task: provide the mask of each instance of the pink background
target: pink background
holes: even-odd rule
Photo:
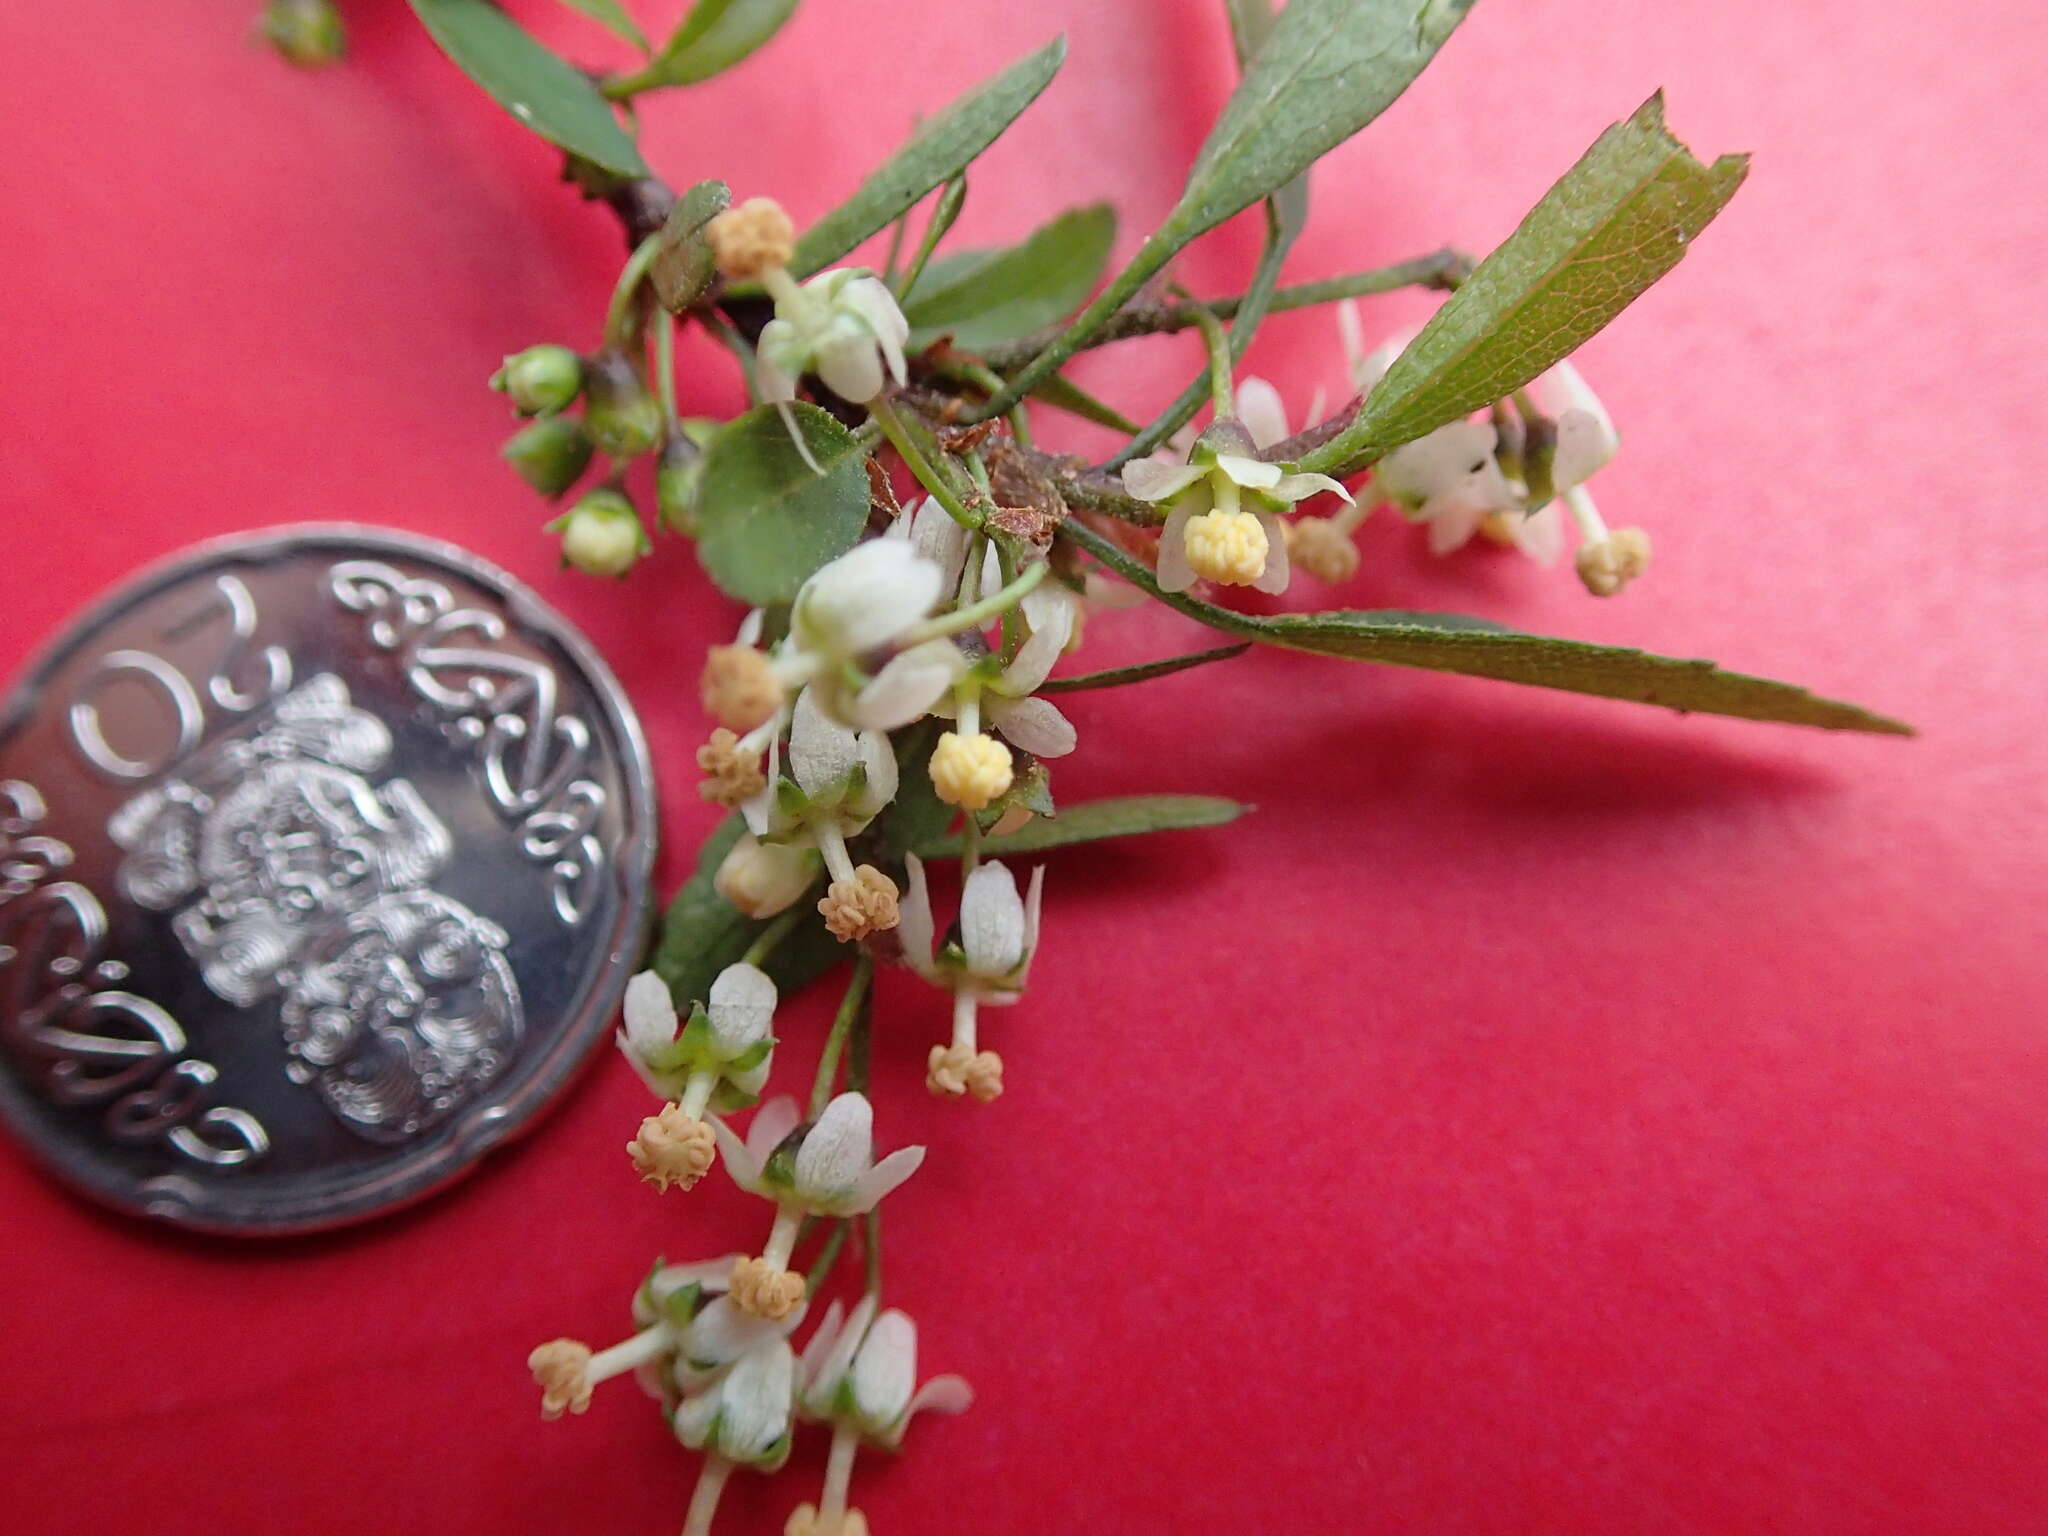
[[[1450,608],[1785,676],[1917,722],[1918,742],[1823,735],[1277,654],[1072,704],[1084,746],[1057,774],[1064,799],[1162,788],[1258,801],[1243,826],[1059,858],[1033,996],[990,1028],[1012,1086],[989,1110],[933,1105],[919,1083],[942,1006],[900,974],[884,980],[876,1094],[885,1144],[921,1139],[933,1156],[888,1211],[889,1295],[923,1318],[927,1368],[969,1375],[977,1409],[915,1427],[903,1465],[864,1458],[856,1491],[878,1532],[2036,1530],[2048,1526],[2043,782],[2042,287],[2043,19],[2031,3],[1489,0],[1382,124],[1325,164],[1294,280],[1463,243],[1486,250],[1603,127],[1664,85],[1674,128],[1700,151],[1755,150],[1752,181],[1677,273],[1581,354],[1629,439],[1597,488],[1611,518],[1652,529],[1658,563],[1640,588],[1606,605],[1506,554],[1432,563],[1390,518],[1370,524],[1348,604]],[[713,817],[691,792],[696,656],[734,617],[675,544],[622,587],[557,572],[536,504],[492,458],[509,422],[481,383],[502,353],[539,338],[589,345],[620,254],[616,229],[556,186],[552,158],[454,74],[394,0],[344,3],[356,48],[345,68],[301,77],[245,41],[250,1],[8,3],[0,22],[6,68],[0,470],[8,549],[0,654],[9,664],[108,581],[198,536],[301,518],[362,517],[456,538],[520,573],[591,630],[640,704],[661,764],[672,879]],[[649,1255],[704,1256],[759,1240],[765,1213],[718,1178],[687,1198],[641,1191],[618,1152],[647,1099],[607,1060],[532,1140],[429,1208],[349,1235],[253,1248],[175,1238],[95,1213],[0,1155],[0,1317],[8,1355],[0,1476],[13,1532],[669,1531],[694,1471],[630,1385],[606,1391],[587,1418],[541,1425],[521,1361],[546,1336],[612,1337]],[[1219,8],[1192,0],[809,0],[784,40],[725,80],[649,108],[649,155],[674,180],[712,174],[819,214],[923,113],[1065,27],[1073,57],[1043,101],[975,172],[964,234],[1006,240],[1062,205],[1107,196],[1125,210],[1124,251],[1163,210],[1230,81]],[[1285,316],[1256,352],[1298,412],[1341,368],[1324,318]],[[1186,338],[1092,361],[1086,381],[1145,415],[1194,367]],[[723,1530],[776,1530],[822,1466],[814,1435],[782,1479],[737,1479]],[[1098,621],[1097,657],[1157,655],[1202,641],[1189,620],[1149,611]],[[1239,287],[1256,252],[1249,224],[1212,238],[1181,269],[1201,292]],[[785,1072],[805,1081],[828,1000],[812,996],[785,1018]],[[694,345],[692,403],[729,409],[734,381]],[[518,4],[586,58],[609,57],[594,27]]]

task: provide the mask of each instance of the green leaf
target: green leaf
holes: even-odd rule
[[[682,313],[703,297],[716,277],[715,255],[703,231],[708,222],[730,204],[730,189],[722,181],[702,181],[691,187],[681,195],[663,226],[660,246],[648,272],[660,302],[673,313]]]
[[[698,515],[698,555],[705,569],[725,593],[754,607],[790,601],[811,573],[854,545],[866,525],[871,499],[862,446],[846,428],[821,408],[801,401],[788,407],[821,474],[815,472],[799,450],[776,407],[761,405],[723,427],[706,450]]]
[[[1037,691],[1041,693],[1060,693],[1127,685],[1165,676],[1212,662],[1233,658],[1250,649],[1251,643],[1247,641],[1151,662],[1081,674],[1047,679]]]
[[[651,174],[639,151],[620,126],[612,108],[585,75],[540,44],[489,0],[408,0],[426,29],[451,60],[522,123],[555,145],[618,174],[638,178]]]
[[[667,984],[680,1010],[707,999],[711,983],[726,966],[738,962],[771,920],[748,919],[716,893],[713,884],[717,869],[746,827],[737,812],[720,824],[701,846],[695,871],[679,890],[663,918],[652,966]],[[787,997],[845,957],[846,951],[819,922],[804,921],[778,944],[761,965]],[[800,898],[800,907],[812,899]]]
[[[645,51],[649,49],[649,43],[638,26],[617,0],[559,0],[563,4],[596,20],[619,37]]]
[[[1015,246],[999,250],[963,253],[930,268],[907,296],[903,310],[912,330],[909,346],[919,350],[947,334],[962,350],[979,351],[1018,339],[1067,316],[1086,302],[1101,276],[1115,237],[1115,213],[1107,204],[1095,204],[1062,213]]]
[[[1044,89],[1064,60],[1066,45],[1063,35],[958,99],[919,126],[909,139],[864,181],[849,200],[814,224],[799,241],[791,268],[801,277],[826,267],[906,211],[930,191],[954,177],[989,146]]]
[[[1748,158],[1732,154],[1705,166],[1665,129],[1661,95],[1652,97],[1632,118],[1610,127],[1533,209],[1513,234],[1455,291],[1369,394],[1352,426],[1304,460],[1306,470],[1343,475],[1374,461],[1386,451],[1503,398],[1572,353],[1675,265],[1743,182]]]
[[[1003,836],[983,838],[981,846],[984,857],[999,857],[1031,853],[1061,846],[1166,831],[1214,826],[1231,822],[1250,808],[1230,799],[1210,796],[1158,794],[1113,798],[1074,805]],[[914,849],[924,859],[956,855],[963,850],[958,833],[929,840]]]
[[[1262,616],[1220,608],[1186,595],[1163,593],[1148,569],[1094,531],[1070,519],[1060,531],[1099,561],[1165,603],[1217,629],[1275,646],[1386,664],[1465,674],[1668,707],[1675,710],[1884,734],[1911,735],[1913,728],[1855,705],[1820,697],[1793,685],[1721,670],[1711,661],[1669,658],[1638,650],[1532,635],[1471,617],[1391,611],[1340,611]]]
[[[1031,398],[1126,435],[1135,434],[1140,428],[1120,412],[1060,374],[1055,373],[1048,376],[1029,391]]]
[[[1157,237],[1178,247],[1298,178],[1318,159],[1371,122],[1404,91],[1462,19],[1473,0],[1290,0],[1273,24],[1199,154],[1182,195]]]
[[[700,0],[655,60],[650,72],[664,85],[688,85],[708,79],[736,65],[768,42],[790,18],[799,0]]]

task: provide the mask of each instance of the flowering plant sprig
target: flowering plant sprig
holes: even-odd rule
[[[1004,1060],[982,1043],[982,1009],[1021,1004],[1041,952],[1044,869],[1014,855],[1097,837],[1225,822],[1242,808],[1207,797],[1144,796],[1056,806],[1049,765],[1083,745],[1051,694],[1131,682],[1238,654],[1241,644],[1106,672],[1057,674],[1093,611],[1153,599],[1244,642],[1482,675],[1688,710],[1895,734],[1907,728],[1858,707],[1701,663],[1517,632],[1485,621],[1357,608],[1268,613],[1217,601],[1244,587],[1285,603],[1310,581],[1370,588],[1356,531],[1377,506],[1391,506],[1446,557],[1485,534],[1550,565],[1575,529],[1578,579],[1604,598],[1645,581],[1648,535],[1607,525],[1586,487],[1621,441],[1573,354],[1684,255],[1744,179],[1741,156],[1701,163],[1666,131],[1658,97],[1607,130],[1484,262],[1447,250],[1375,270],[1284,286],[1280,272],[1308,214],[1310,167],[1398,98],[1466,15],[1463,0],[1227,0],[1241,76],[1166,217],[1114,268],[1115,216],[1106,206],[1067,210],[1005,250],[940,253],[967,198],[969,167],[1039,96],[1065,57],[1057,38],[933,116],[841,204],[802,230],[773,198],[707,178],[676,191],[643,158],[629,104],[730,68],[767,43],[793,8],[699,0],[665,41],[650,43],[625,5],[569,0],[645,54],[627,71],[578,70],[479,0],[410,0],[448,55],[563,155],[568,180],[619,217],[630,250],[586,349],[516,337],[492,383],[521,421],[504,457],[543,497],[575,499],[548,523],[567,563],[598,577],[629,576],[660,539],[690,539],[710,580],[746,612],[700,669],[702,795],[727,810],[627,996],[619,1047],[661,1103],[626,1145],[630,1164],[656,1192],[689,1191],[715,1163],[773,1210],[759,1247],[694,1266],[658,1266],[634,1295],[635,1334],[603,1351],[558,1339],[532,1352],[544,1414],[583,1413],[601,1380],[635,1371],[703,1462],[685,1533],[707,1531],[731,1470],[779,1468],[800,1424],[830,1429],[825,1488],[788,1517],[791,1536],[865,1532],[849,1493],[857,1446],[897,1447],[918,1408],[965,1409],[970,1393],[955,1377],[916,1386],[916,1328],[882,1297],[879,1205],[920,1167],[922,1146],[877,1153],[870,1069],[876,967],[899,964],[930,986],[933,1002],[886,1024],[928,1044],[926,1085],[939,1099],[991,1104],[1005,1089]],[[1281,389],[1238,370],[1266,314],[1327,303],[1352,395],[1291,432]],[[1142,426],[1061,373],[1081,350],[1186,330],[1204,343],[1186,387]],[[1196,297],[1170,280],[1177,253],[1228,218],[1259,207],[1269,238],[1241,294]],[[767,1093],[792,1054],[775,1023],[783,997],[838,966],[848,979],[805,1100]],[[676,335],[696,327],[730,358],[751,406],[729,422],[682,416]],[[294,63],[330,62],[343,44],[327,0],[274,0],[263,27]],[[1353,301],[1413,285],[1445,296],[1421,331],[1371,350]],[[1095,464],[1039,445],[1055,411],[1115,428],[1123,446]],[[830,1301],[798,1357],[794,1345],[852,1234],[865,1256],[858,1302]],[[958,859],[957,919],[932,875]],[[887,231],[886,254],[866,266],[850,258]]]

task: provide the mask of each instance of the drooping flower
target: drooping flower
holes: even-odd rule
[[[709,1105],[730,1111],[753,1104],[769,1075],[774,1044],[772,1029],[778,993],[772,980],[755,966],[742,962],[727,967],[713,980],[707,1001],[694,1005],[689,1020],[678,1034],[678,1015],[667,984],[653,972],[641,972],[628,983],[619,1046],[636,1071],[656,1095],[671,1102],[644,1122],[627,1150],[642,1177],[663,1191],[673,1184],[688,1190],[708,1171],[715,1153],[715,1136],[702,1117]]]
[[[777,1214],[761,1255],[735,1266],[731,1290],[740,1308],[761,1316],[782,1317],[804,1298],[804,1281],[786,1267],[805,1216],[851,1216],[866,1212],[914,1173],[924,1158],[923,1146],[901,1148],[876,1161],[873,1154],[873,1109],[863,1093],[849,1092],[833,1097],[815,1122],[801,1126],[796,1101],[781,1096],[759,1108],[743,1142],[720,1120],[713,1120],[728,1173],[739,1187],[776,1203]]]
[[[958,1414],[972,1405],[973,1392],[964,1379],[948,1374],[917,1383],[917,1332],[913,1320],[898,1308],[878,1312],[878,1298],[870,1292],[847,1314],[836,1300],[798,1359],[798,1416],[833,1426],[833,1442],[820,1501],[799,1507],[786,1529],[821,1536],[839,1536],[865,1529],[865,1519],[847,1504],[858,1445],[863,1441],[892,1450],[899,1447],[911,1420],[922,1410]]]
[[[830,390],[848,401],[865,402],[880,394],[891,380],[900,385],[907,378],[903,348],[910,330],[888,285],[863,268],[832,268],[800,284],[782,266],[764,270],[760,278],[774,300],[776,316],[761,331],[757,351],[757,375],[763,399],[780,404],[794,399],[799,378],[814,372]]]
[[[1038,946],[1044,869],[1034,869],[1026,896],[1020,897],[1014,876],[1000,861],[984,861],[969,875],[962,889],[959,939],[934,950],[935,921],[923,864],[914,854],[906,857],[909,888],[902,905],[901,934],[906,962],[924,979],[954,995],[951,1043],[931,1048],[926,1084],[935,1095],[953,1097],[969,1094],[985,1103],[1002,1092],[1002,1062],[998,1053],[978,1048],[978,1007],[1009,1006],[1020,999]]]
[[[1249,585],[1272,594],[1284,591],[1290,579],[1284,532],[1277,513],[1325,490],[1350,500],[1343,485],[1326,475],[1298,473],[1289,466],[1258,459],[1252,435],[1237,421],[1222,421],[1202,433],[1184,466],[1171,466],[1152,459],[1135,459],[1122,466],[1125,491],[1138,499],[1167,505],[1170,509],[1160,536],[1157,577],[1163,591],[1185,591],[1198,577],[1222,584]]]
[[[682,1347],[704,1294],[724,1289],[738,1255],[699,1263],[659,1266],[635,1295],[634,1314],[638,1329],[630,1338],[597,1353],[576,1339],[560,1338],[539,1346],[529,1354],[528,1365],[543,1393],[542,1417],[553,1420],[566,1412],[580,1415],[588,1409],[595,1386],[627,1371],[647,1370],[655,1379]]]

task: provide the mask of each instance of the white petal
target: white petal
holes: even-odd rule
[[[1291,571],[1285,532],[1278,515],[1262,509],[1255,513],[1267,536],[1269,553],[1261,573],[1253,584],[1257,590],[1271,594],[1285,593],[1290,581]]]
[[[1057,584],[1057,578],[1048,577],[1022,599],[1020,606],[1031,633],[997,683],[1001,692],[1019,696],[1034,692],[1045,679],[1072,636],[1075,612],[1071,594]]]
[[[864,826],[895,798],[899,785],[899,769],[887,735],[879,730],[863,730],[857,737],[856,744],[859,761],[865,769],[864,783],[859,793],[849,799],[845,808],[847,814]]]
[[[806,1376],[803,1391],[814,1412],[829,1414],[832,1406],[831,1400],[850,1369],[874,1318],[879,1299],[871,1292],[862,1296],[827,1350],[816,1360],[814,1373]]]
[[[1030,879],[1025,900],[1025,960],[1023,968],[1016,980],[1016,986],[1021,988],[1026,982],[1038,952],[1045,867],[1041,865],[1035,868]]]
[[[872,1162],[872,1108],[865,1095],[848,1091],[833,1098],[798,1147],[794,1164],[794,1182],[800,1198],[815,1205],[832,1204],[851,1191]]]
[[[1054,704],[1039,695],[1012,700],[988,693],[983,702],[992,726],[1015,746],[1042,758],[1060,757],[1072,752],[1077,744],[1077,735],[1072,724]]]
[[[746,1143],[747,1150],[757,1167],[764,1165],[771,1154],[800,1122],[801,1114],[795,1099],[787,1095],[781,1095],[760,1106],[749,1125]]]
[[[755,382],[764,403],[779,403],[793,401],[796,395],[797,377],[804,369],[801,340],[787,321],[771,320],[762,330],[757,345],[755,361]]]
[[[654,971],[643,971],[630,978],[624,997],[624,1033],[632,1050],[644,1056],[652,1054],[673,1043],[677,1035],[678,1015],[668,985]]]
[[[1411,509],[1465,481],[1491,460],[1499,434],[1490,422],[1452,422],[1390,452],[1375,469],[1375,479],[1388,497]]]
[[[765,627],[766,609],[757,607],[749,610],[743,619],[736,633],[734,644],[751,647],[758,646]]]
[[[910,1400],[907,1414],[911,1416],[924,1411],[957,1414],[964,1412],[973,1404],[972,1389],[963,1377],[949,1374],[932,1378],[919,1387]]]
[[[1509,524],[1516,546],[1530,559],[1547,568],[1555,565],[1561,556],[1564,538],[1564,518],[1560,503],[1553,502],[1534,513],[1524,516],[1508,513]]]
[[[1428,517],[1428,546],[1433,555],[1442,556],[1461,548],[1471,539],[1487,514],[1483,509],[1463,502],[1449,502]]]
[[[944,574],[942,590],[951,591],[957,587],[971,537],[970,531],[955,520],[935,498],[928,497],[902,519],[909,524],[909,536],[912,546],[938,566]]]
[[[1019,965],[1024,953],[1025,912],[1013,875],[1001,862],[992,860],[979,865],[964,883],[960,908],[962,943],[970,969],[978,975],[993,979],[1005,976]]]
[[[1262,377],[1248,376],[1240,381],[1235,393],[1236,414],[1257,447],[1263,450],[1285,439],[1289,434],[1289,426],[1283,401],[1276,387]]]
[[[909,1178],[922,1163],[926,1150],[922,1145],[899,1149],[880,1160],[858,1179],[850,1194],[835,1206],[835,1214],[858,1215],[870,1210],[884,1197]]]
[[[786,1330],[783,1322],[757,1318],[742,1310],[729,1295],[718,1295],[697,1312],[684,1334],[681,1351],[689,1365],[698,1370],[714,1368],[738,1359],[742,1354],[782,1337]]]
[[[735,1253],[712,1259],[681,1264],[665,1264],[652,1279],[649,1288],[655,1299],[662,1300],[688,1285],[695,1284],[707,1291],[722,1292],[728,1288],[733,1266],[747,1256]]]
[[[1559,492],[1582,484],[1616,455],[1620,441],[1606,408],[1570,361],[1561,361],[1537,383],[1538,397],[1557,418],[1558,436],[1553,469],[1553,482]]]
[[[676,1409],[673,1419],[674,1432],[681,1443],[692,1450],[703,1450],[719,1413],[721,1405],[717,1392],[705,1392],[685,1399]]]
[[[907,1414],[916,1383],[916,1327],[909,1315],[893,1307],[876,1317],[854,1358],[851,1369],[851,1382],[856,1410],[864,1428],[879,1435]]]
[[[757,839],[773,830],[776,817],[776,787],[781,775],[781,735],[777,732],[770,737],[763,788],[741,803],[740,809],[750,834]]]
[[[815,1386],[821,1381],[821,1367],[833,1352],[845,1318],[845,1307],[836,1298],[828,1307],[823,1318],[798,1357],[797,1379],[799,1396],[808,1406]]]
[[[774,1346],[755,1349],[740,1357],[715,1390],[723,1403],[717,1430],[719,1449],[735,1460],[755,1460],[766,1454],[789,1430],[794,1398],[794,1354],[780,1339]]]
[[[881,345],[891,375],[899,385],[905,380],[906,372],[902,345],[909,335],[909,327],[890,289],[878,278],[868,276],[853,280],[840,291],[840,302],[856,311]]]
[[[1278,485],[1284,473],[1277,464],[1233,454],[1218,454],[1215,466],[1239,486],[1259,490],[1269,490]]]
[[[853,337],[828,343],[819,349],[816,360],[816,370],[826,386],[846,400],[860,402],[870,401],[882,392],[886,382],[883,357],[875,341],[864,337]]]
[[[1363,325],[1355,299],[1346,299],[1337,306],[1340,337],[1346,360],[1347,370],[1353,389],[1363,394],[1376,381],[1377,375],[1369,375],[1365,372],[1368,354]]]
[[[707,1002],[707,1017],[721,1055],[730,1060],[770,1036],[778,997],[776,986],[767,974],[749,963],[738,962],[723,969],[713,982]]]
[[[1297,503],[1319,493],[1333,493],[1349,504],[1355,500],[1341,482],[1327,475],[1298,473],[1286,475],[1273,487],[1272,494],[1290,503]]]
[[[1146,457],[1129,461],[1122,466],[1121,477],[1126,492],[1137,499],[1154,502],[1166,501],[1205,476],[1207,472],[1203,466],[1187,464],[1172,466]]]
[[[736,1186],[750,1193],[762,1193],[760,1182],[761,1161],[719,1115],[709,1117],[720,1150],[722,1163]],[[755,1115],[757,1123],[765,1110]]]
[[[908,725],[925,715],[968,664],[957,647],[945,639],[936,639],[904,651],[890,660],[856,697],[854,712],[857,724],[866,730],[889,731]]]
[[[820,795],[843,784],[860,758],[855,731],[829,716],[820,703],[818,687],[806,687],[798,696],[792,712],[789,751],[791,773],[807,795]]]
[[[901,540],[866,540],[814,573],[799,592],[792,611],[793,634],[804,649],[828,655],[854,655],[884,643],[925,616],[940,595],[944,579],[938,566]]]
[[[1167,592],[1183,592],[1193,585],[1195,576],[1185,552],[1185,525],[1196,510],[1191,506],[1181,505],[1176,507],[1167,517],[1160,536],[1156,573],[1156,578],[1161,589]]]
[[[667,1100],[678,1097],[684,1086],[671,1076],[658,1073],[653,1070],[622,1028],[615,1032],[615,1042],[634,1072],[657,1098]]]
[[[905,855],[907,889],[899,905],[898,931],[906,961],[919,975],[936,982],[940,974],[933,962],[933,945],[935,925],[927,881],[922,861],[912,852]]]

